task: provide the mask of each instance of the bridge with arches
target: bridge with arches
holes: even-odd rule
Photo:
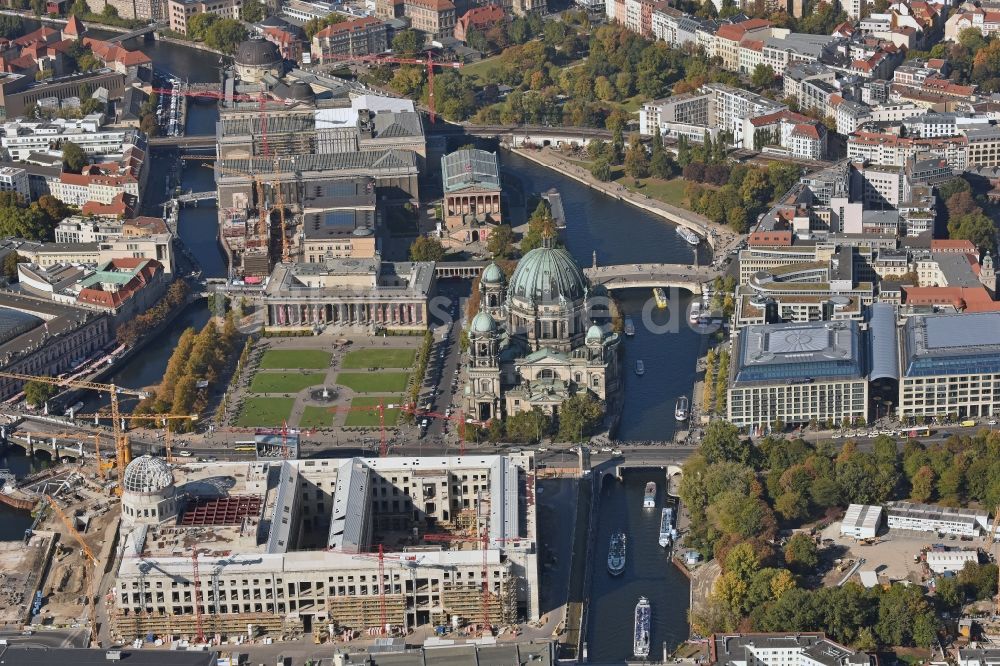
[[[714,268],[694,265],[657,263],[653,264],[628,264],[597,266],[584,269],[584,273],[593,285],[601,285],[610,290],[629,288],[674,288],[687,290],[694,294],[701,294],[705,284],[712,281],[719,273]]]

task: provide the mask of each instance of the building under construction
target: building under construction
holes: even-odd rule
[[[411,101],[364,94],[351,99],[269,102],[231,101],[221,110],[216,129],[217,149],[216,179],[222,237],[238,271],[247,276],[265,277],[277,261],[296,261],[304,257],[304,232],[310,212],[340,228],[346,217],[341,207],[319,212],[309,208],[342,180],[362,178],[371,180],[380,205],[419,204],[418,176],[426,155],[426,139],[422,122]],[[345,230],[345,244],[350,244],[350,230]],[[360,242],[366,247],[373,244],[369,240]]]
[[[539,618],[533,455],[517,454],[509,456],[406,457],[203,463],[169,466],[162,459],[145,456],[131,462],[123,483],[121,556],[114,592],[114,627],[119,636],[245,634],[249,627],[275,634],[343,629],[377,631],[386,624],[399,632],[418,625],[453,623],[498,625]]]

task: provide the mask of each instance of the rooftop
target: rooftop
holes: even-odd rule
[[[794,382],[807,382],[824,379],[855,379],[864,376],[865,351],[860,342],[861,335],[857,322],[822,321],[818,322],[788,323],[749,326],[739,335],[735,375],[732,383],[735,387],[753,383]]]
[[[984,312],[980,313],[948,314],[911,317],[906,323],[904,333],[904,375],[909,376],[919,376],[969,373],[973,374],[1000,372],[1000,312]]]

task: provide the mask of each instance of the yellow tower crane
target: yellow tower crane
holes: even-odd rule
[[[121,426],[119,406],[119,395],[131,395],[143,398],[150,396],[147,392],[119,387],[114,384],[106,384],[65,378],[63,379],[51,377],[9,372],[0,372],[0,378],[8,378],[26,382],[33,381],[55,386],[66,388],[86,389],[108,393],[110,400],[110,414],[113,419],[112,427],[115,443],[115,458],[119,476],[116,492],[121,494],[121,482],[124,477],[125,468],[132,458],[132,452],[128,438]]]
[[[167,421],[178,420],[191,421],[193,422],[198,420],[198,414],[184,415],[158,414],[143,414],[141,415],[120,415],[118,418],[123,422],[122,425],[124,430],[124,421],[132,421],[147,420],[161,423],[165,432],[165,442],[166,458],[167,462],[172,462],[171,449],[171,431],[167,425]],[[107,412],[101,412],[97,413],[74,415],[78,418],[94,419],[95,423],[100,419],[108,419],[112,418],[111,414]]]

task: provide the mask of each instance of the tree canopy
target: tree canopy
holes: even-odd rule
[[[432,261],[436,262],[442,260],[446,254],[446,250],[440,241],[434,238],[423,236],[418,236],[413,242],[409,249],[409,256],[411,261]]]

